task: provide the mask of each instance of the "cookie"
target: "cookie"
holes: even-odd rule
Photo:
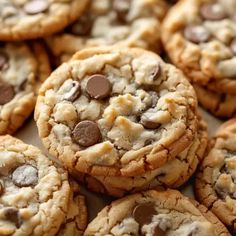
[[[179,2],[169,11],[168,15],[163,24],[162,39],[166,50],[173,63],[184,71],[185,74],[194,82],[201,86],[209,86],[210,90],[218,92],[219,90],[224,93],[229,94],[236,94],[236,83],[235,79],[236,73],[236,37],[235,18],[236,4],[235,0],[184,0]]]
[[[62,32],[52,36],[47,39],[47,42],[56,60],[56,64],[66,61],[76,52],[87,47],[94,46],[101,46],[112,45],[117,43],[123,46],[139,47],[159,52],[161,48],[160,37],[160,24],[167,10],[167,4],[162,0],[111,0],[92,0],[87,10],[76,22],[69,26]]]
[[[78,18],[83,12],[89,0],[68,0],[64,1],[58,0],[1,0],[0,11],[0,24],[1,28],[0,35],[0,40],[5,41],[20,40],[33,39],[50,35],[61,30]]]
[[[182,152],[178,154],[176,158],[168,162],[161,167],[151,171],[148,171],[144,174],[137,176],[132,177],[100,176],[94,176],[78,173],[73,174],[90,189],[93,191],[103,193],[117,197],[120,197],[126,194],[144,190],[151,189],[177,188],[184,184],[192,175],[195,171],[199,163],[202,159],[204,155],[206,149],[208,138],[207,131],[207,127],[206,123],[200,119],[198,131],[191,145]]]
[[[196,98],[193,88],[181,72],[171,65],[165,63],[159,56],[154,53],[136,48],[101,47],[84,50],[78,53],[67,63],[62,64],[59,68],[54,71],[41,87],[37,101],[35,117],[40,137],[44,145],[53,157],[57,158],[69,169],[101,176],[132,176],[144,173],[149,170],[156,169],[175,157],[192,143],[197,129]]]
[[[193,85],[197,95],[199,103],[206,109],[214,115],[220,118],[229,118],[234,116],[236,111],[236,95],[231,94],[221,93],[220,90],[217,92],[210,91],[209,89],[203,86],[199,86],[199,85],[195,83]]]
[[[235,153],[236,149],[235,145],[236,131],[236,119],[231,119],[223,124],[216,132],[215,136],[212,140],[209,148],[209,152],[202,163],[196,178],[195,189],[196,196],[202,204],[204,204],[207,208],[212,210],[218,217],[222,222],[235,232],[236,232],[236,226],[235,222],[236,218],[235,209],[235,191],[236,187],[234,179],[235,179],[235,174],[236,158]]]
[[[109,235],[118,236],[125,235],[130,236],[132,235],[137,236],[141,235],[150,236],[164,235],[173,236],[187,236],[191,235],[200,236],[214,236],[219,235],[226,236],[230,234],[222,223],[208,210],[203,206],[184,196],[179,192],[174,190],[170,190],[159,192],[152,190],[151,191],[143,192],[137,194],[131,195],[113,202],[102,210],[97,216],[88,226],[85,232],[84,236],[98,236]]]
[[[38,148],[28,145],[17,139],[7,135],[8,136],[0,136],[0,154],[1,158],[0,173],[0,234],[5,236],[10,235],[48,236],[55,235],[61,224],[64,220],[68,209],[68,204],[71,190],[68,181],[67,174],[64,170],[55,167],[51,161],[45,156],[41,152]]]
[[[0,46],[0,135],[14,133],[19,128],[32,112],[34,108],[38,89],[41,84],[47,77],[50,73],[50,67],[48,57],[44,48],[40,42],[36,42],[26,43],[21,42],[17,43],[1,43]]]

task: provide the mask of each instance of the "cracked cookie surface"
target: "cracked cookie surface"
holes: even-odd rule
[[[200,236],[230,236],[230,234],[222,223],[209,211],[203,206],[184,196],[179,192],[174,190],[170,190],[159,192],[152,190],[151,191],[143,192],[137,194],[131,195],[113,202],[102,210],[97,216],[88,226],[85,232],[84,236],[101,236],[105,235],[114,236],[139,236],[143,235],[148,236],[187,236],[191,235]]]
[[[0,43],[0,135],[14,133],[23,123],[32,112],[34,108],[38,89],[42,82],[47,78],[50,73],[50,67],[48,57],[42,43],[34,41],[36,42],[24,43]]]
[[[56,69],[42,86],[39,93],[36,107],[35,118],[39,131],[39,135],[45,146],[53,156],[57,158],[68,168],[94,175],[108,175],[113,176],[117,175],[130,176],[137,175],[161,166],[181,152],[192,143],[197,126],[196,108],[197,104],[194,90],[182,73],[171,65],[164,63],[160,57],[153,53],[138,48],[123,49],[115,47],[106,47],[104,48],[95,48],[84,50],[76,54],[73,59]]]
[[[0,40],[7,41],[16,40],[20,40],[33,39],[50,35],[61,30],[81,15],[87,4],[88,0],[68,0],[64,1],[58,0],[1,0],[0,7],[0,24],[1,28],[0,35]]]
[[[220,91],[224,93],[236,94],[236,83],[235,79],[236,73],[236,35],[235,18],[236,4],[235,0],[183,0],[176,4],[170,11],[163,25],[163,32],[162,37],[164,45],[173,63],[183,70],[190,79],[200,85],[208,86],[209,90],[214,91]]]
[[[64,221],[67,211],[70,194],[70,187],[68,181],[67,174],[64,170],[55,167],[51,161],[45,156],[41,152],[38,148],[28,145],[17,139],[8,135],[6,136],[0,136],[0,207],[0,235],[6,235],[42,236],[40,235],[49,236],[55,235],[59,228],[60,224]]]
[[[167,10],[167,6],[163,0],[93,0],[85,13],[74,23],[65,29],[64,32],[51,36],[46,40],[51,50],[57,61],[56,65],[66,61],[76,52],[86,47],[111,45],[117,43],[123,46],[139,47],[159,52],[161,47],[160,40],[160,24]]]
[[[212,139],[210,148],[208,154],[202,163],[196,178],[195,189],[196,195],[200,202],[207,206],[207,208],[212,210],[216,214],[220,220],[233,230],[236,232],[236,206],[235,208],[236,198],[235,194],[236,186],[235,182],[236,158],[236,149],[235,145],[236,131],[236,119],[231,119],[223,124],[217,131],[213,139]]]

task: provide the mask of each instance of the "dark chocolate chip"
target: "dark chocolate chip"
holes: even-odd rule
[[[0,70],[2,70],[5,66],[6,65],[8,64],[9,58],[7,54],[8,53],[2,52],[0,52]]]
[[[4,182],[2,181],[0,181],[0,197],[4,192]]]
[[[15,224],[18,229],[21,226],[22,222],[22,220],[19,214],[19,210],[17,208],[13,207],[8,207],[4,209],[4,213],[5,219]]]
[[[18,167],[13,171],[12,176],[12,180],[15,185],[19,187],[23,187],[34,186],[38,183],[38,171],[35,167],[26,164]]]
[[[93,75],[89,78],[86,86],[86,90],[88,94],[89,94],[91,98],[99,99],[103,99],[109,96],[111,92],[111,88],[112,89],[110,81],[103,75],[99,74],[94,74],[96,75]]]
[[[166,236],[166,232],[164,231],[157,225],[154,230],[153,236]]]
[[[82,36],[90,35],[89,34],[92,28],[93,23],[91,18],[88,14],[84,14],[86,15],[81,16],[78,20],[67,28],[67,30],[71,33],[75,35]]]
[[[214,21],[221,20],[227,17],[227,16],[223,8],[220,4],[212,3],[214,4],[210,3],[212,4],[206,4],[202,5],[201,9],[200,10],[201,16],[206,20]]]
[[[81,91],[81,87],[79,82],[77,81],[73,81],[72,86],[73,86],[69,92],[65,94],[64,99],[69,101],[74,102],[80,95]]]
[[[100,130],[98,126],[95,122],[87,120],[86,120],[79,122],[75,127],[72,133],[73,134],[73,138],[75,141],[77,143],[82,146],[86,147],[91,146],[99,142],[101,138],[101,134]]]
[[[189,40],[194,43],[202,43],[208,41],[210,37],[210,33],[209,32],[204,26],[200,25],[190,25],[192,26],[187,26],[184,31],[184,34],[185,38]]]
[[[122,22],[125,22],[126,20],[127,15],[129,11],[131,2],[130,0],[114,0],[113,5],[113,9],[115,10],[117,17],[118,20]]]
[[[151,70],[153,71],[150,71],[150,76],[151,80],[155,81],[155,80],[159,79],[158,78],[161,74],[161,67],[159,63]]]
[[[11,85],[3,81],[0,81],[0,105],[3,105],[9,102],[14,98],[15,94],[14,87]]]
[[[230,45],[231,51],[234,52],[232,53],[236,55],[236,38],[234,38],[231,43]]]
[[[34,0],[27,2],[24,6],[24,11],[28,14],[32,15],[44,12],[49,8],[49,4],[48,0]]]
[[[148,202],[150,203],[142,203],[136,206],[133,211],[133,216],[134,218],[141,226],[150,223],[152,221],[152,217],[157,213],[155,209],[155,205],[156,204]]]

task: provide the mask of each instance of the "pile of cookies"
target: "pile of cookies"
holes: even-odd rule
[[[236,111],[235,95],[236,59],[236,0],[181,0],[177,1],[157,0],[2,0],[0,4],[0,201],[0,236],[16,235],[27,236],[106,236],[142,236],[230,236],[229,230],[236,233],[236,174],[236,147],[234,143],[236,132],[236,119],[231,119],[222,125],[208,145],[208,127],[198,110],[198,102],[216,116],[230,119]],[[119,198],[103,209],[87,226],[87,210],[84,196],[80,194],[79,182],[92,191]],[[42,151],[11,136],[25,123],[33,111],[38,134],[49,155],[45,155]],[[196,171],[195,194],[200,203],[183,195],[176,189],[184,185]],[[172,64],[167,63],[167,58]]]

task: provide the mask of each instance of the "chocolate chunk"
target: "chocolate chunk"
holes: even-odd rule
[[[202,17],[206,20],[214,21],[221,20],[227,17],[227,16],[223,8],[220,4],[216,4],[214,3],[212,4],[205,4],[201,7],[200,12]]]
[[[234,38],[231,43],[230,45],[231,51],[234,52],[232,53],[236,55],[236,38]]]
[[[4,209],[4,213],[5,219],[15,224],[18,229],[21,226],[22,222],[22,220],[19,214],[19,210],[17,208],[13,207],[9,207]]]
[[[49,4],[48,0],[34,0],[27,2],[24,6],[24,11],[28,14],[32,15],[44,12],[49,8]]]
[[[75,127],[72,133],[74,138],[75,142],[82,146],[86,147],[91,146],[99,142],[101,138],[101,134],[100,130],[98,126],[95,122],[87,120],[86,120],[79,122]]]
[[[26,164],[18,167],[13,171],[12,176],[12,180],[15,185],[19,187],[24,187],[33,186],[37,184],[38,182],[38,171],[35,167]]]
[[[157,225],[154,230],[154,232],[153,236],[166,236],[166,232],[164,231]]]
[[[142,203],[136,206],[133,211],[133,216],[136,221],[142,226],[142,225],[149,224],[152,220],[153,215],[154,215],[158,212],[156,212],[154,203],[150,203],[151,202],[147,203]]]
[[[77,81],[73,81],[72,86],[73,86],[69,92],[65,94],[64,99],[69,101],[73,102],[80,96],[81,88],[80,83]]]
[[[9,102],[14,98],[15,94],[14,87],[11,85],[3,81],[0,81],[0,105],[3,105]]]
[[[160,127],[160,123],[158,123],[154,121],[151,120],[149,116],[150,116],[149,114],[154,112],[156,112],[152,110],[154,109],[150,109],[148,110],[141,116],[141,120],[140,121],[143,126],[148,129],[156,129]]]
[[[154,69],[150,72],[150,76],[151,80],[153,80],[154,81],[158,79],[158,78],[161,74],[161,67],[159,63],[153,68]]]
[[[93,23],[91,18],[88,14],[84,14],[86,15],[81,16],[78,20],[67,28],[69,32],[75,35],[82,36],[90,35],[89,34],[92,28]]]
[[[2,181],[0,181],[0,197],[4,192],[4,182]]]
[[[5,66],[6,65],[8,64],[9,59],[8,55],[4,52],[0,52],[0,70],[2,70]]]
[[[210,37],[210,33],[209,32],[204,26],[198,25],[190,25],[192,26],[187,26],[184,31],[184,34],[185,38],[189,40],[194,43],[202,43],[208,41]]]
[[[97,99],[101,99],[105,98],[109,96],[111,92],[111,88],[112,89],[110,81],[103,75],[99,74],[94,74],[96,75],[92,75],[89,79],[86,86],[87,93],[91,96],[90,97]]]
[[[117,15],[117,19],[122,22],[125,22],[126,20],[126,18],[130,8],[130,2],[132,1],[128,0],[114,0],[113,4],[113,8],[115,11]]]

